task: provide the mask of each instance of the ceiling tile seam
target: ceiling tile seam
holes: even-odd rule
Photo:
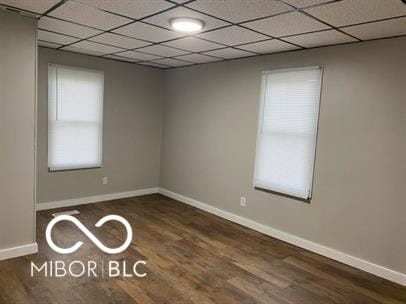
[[[104,31],[102,29],[94,27],[84,24],[72,21],[57,17],[49,15],[44,15],[41,17],[45,17],[61,21],[73,24],[84,27],[100,31]]]
[[[41,13],[38,13],[28,10],[12,6],[0,3],[0,10],[3,10],[7,12],[13,13],[17,13],[18,14],[20,12],[24,13],[28,15],[30,15],[30,17],[37,19],[40,14]]]
[[[47,29],[39,28],[37,29],[41,31],[42,31],[56,34],[64,36],[73,38],[81,40],[79,39],[83,39],[82,38],[68,34],[66,34],[62,33]]]
[[[224,60],[224,58],[219,57],[211,55],[205,54],[200,54],[204,52],[203,51],[199,52],[196,52],[191,54],[179,55],[174,56],[173,58],[182,57],[180,56],[196,55],[202,55],[216,59]],[[211,62],[212,61],[208,61],[207,63]],[[210,51],[214,51],[215,50],[210,50]],[[225,48],[220,48],[223,49]],[[208,52],[209,52],[209,51],[205,51]]]
[[[210,17],[215,18],[224,22],[230,23],[235,26],[243,28],[266,36],[270,38],[272,38],[280,40],[283,42],[293,45],[302,49],[305,49],[305,47],[297,44],[292,43],[288,41],[285,41],[262,32],[254,30],[243,25],[239,23],[235,23],[230,21],[207,13],[196,9],[192,8],[186,6],[186,8],[190,9],[194,11]],[[249,20],[245,21],[244,22],[244,23],[249,22],[251,21]],[[293,7],[294,9],[296,8],[294,7]],[[273,15],[269,16],[272,17],[272,16]],[[282,0],[278,0],[280,1]]]
[[[42,18],[41,17],[46,15],[53,11],[62,5],[69,0],[62,0],[58,2],[43,13],[40,15],[38,19]]]
[[[186,1],[183,3],[178,3],[174,1],[168,0],[163,0],[165,1],[179,6],[183,6],[183,5],[192,3],[193,2],[198,1],[196,0],[190,0]]]
[[[271,53],[261,54],[256,55],[247,57],[246,56],[234,58],[221,58],[222,60],[218,62],[230,61],[247,58],[254,58],[254,57],[270,55],[284,53],[292,52],[301,51],[301,49],[295,49],[293,50],[288,50],[275,52]],[[378,38],[367,40],[370,41],[379,40],[392,38],[401,37],[406,37],[406,33],[405,35],[401,35],[389,37]],[[366,41],[351,41],[349,42],[336,44],[334,45],[352,44],[361,43]],[[313,47],[308,49],[314,49],[328,47],[333,46],[331,45],[323,45],[321,46]],[[215,62],[205,62],[201,63],[196,63],[192,65],[201,65],[204,64],[217,63]],[[174,67],[164,68],[167,69],[171,69],[183,67],[185,66],[172,66]],[[209,56],[209,55],[204,54],[204,52],[200,52],[204,55]],[[210,51],[205,51],[208,52]],[[215,56],[210,56],[213,57]]]
[[[57,43],[46,40],[40,39],[38,39],[38,42],[42,42],[58,45],[62,45],[59,43]],[[54,49],[53,47],[52,49]]]
[[[300,12],[326,25],[330,26],[334,29],[346,35],[359,41],[361,41],[363,40],[353,35],[347,33],[334,26],[333,26],[330,24],[304,11],[302,11]]]
[[[319,30],[313,32],[318,32],[330,30],[335,29],[340,29],[352,26],[383,21],[401,18],[406,17],[406,15],[402,15],[400,16],[392,17],[380,19],[359,23],[342,26],[336,28]],[[167,42],[173,41],[188,37],[194,37],[193,35],[184,36],[171,39],[159,42],[155,42],[122,34],[113,32],[114,34],[120,36],[138,40],[155,45],[161,44]],[[46,16],[49,18],[55,19],[63,21],[93,29],[100,30],[99,29],[82,24],[59,18],[51,16]],[[282,39],[287,37],[303,35],[311,32],[307,32],[305,33],[295,34],[283,36],[275,38],[286,43],[290,43]],[[218,28],[216,28],[198,33],[201,34],[233,26],[233,24],[229,24]],[[85,38],[74,37],[76,38],[84,40],[93,38],[98,35],[93,35],[95,36],[90,36]],[[149,24],[153,26],[157,26],[144,21],[143,23]],[[66,35],[59,32],[54,32],[62,35]],[[242,23],[251,22],[249,21],[243,21]],[[338,31],[344,34],[348,34],[341,31]],[[303,48],[302,46],[296,45],[297,46]],[[104,34],[103,31],[100,35]],[[196,38],[199,39],[199,37],[195,37]],[[215,42],[214,40],[210,42]],[[46,29],[41,29],[44,30]],[[180,49],[183,50],[185,49]]]
[[[137,21],[139,20],[135,18],[130,16],[124,15],[114,12],[101,8],[95,6],[82,2],[79,0],[67,0],[65,1],[69,1],[73,2],[78,3],[81,5],[85,6],[90,7],[97,10],[110,14],[120,17],[132,20],[133,21]]]
[[[350,24],[337,27],[340,29],[343,29],[349,27],[362,25],[367,24],[377,23],[379,22],[388,21],[396,19],[401,19],[406,17],[406,15],[399,15],[401,16],[389,17],[380,19],[376,19],[371,21],[367,21],[358,23]]]
[[[173,6],[155,13],[145,16],[136,20],[132,20],[129,22],[119,26],[111,28],[112,29],[107,30],[97,29],[102,31],[103,32],[94,35],[85,39],[80,40],[82,41],[77,41],[79,42],[90,39],[103,34],[105,33],[109,33],[122,27],[129,26],[127,25],[133,24],[147,18],[149,18],[158,14],[160,14],[178,7],[176,4],[175,6]],[[66,21],[68,20],[60,19]],[[70,1],[72,0],[68,0],[66,1]]]
[[[359,41],[363,41],[357,37],[354,36],[342,31],[338,28],[328,23],[321,19],[316,17],[305,11],[305,9],[309,9],[311,7],[302,8],[298,8],[292,5],[284,0],[279,0],[279,1],[284,3],[289,6],[296,9],[299,12],[321,23],[338,31]],[[334,1],[334,2],[325,3],[324,5],[329,5],[329,4],[337,2],[338,1]]]

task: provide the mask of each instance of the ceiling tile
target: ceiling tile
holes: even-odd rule
[[[370,23],[348,27],[342,28],[343,31],[355,36],[363,40],[373,39],[393,36],[406,35],[406,17],[401,18],[383,21]]]
[[[160,56],[152,55],[153,54],[148,54],[132,51],[127,51],[123,52],[115,54],[115,55],[123,57],[126,57],[139,60],[141,61],[148,60],[152,60],[161,58]]]
[[[60,1],[61,0],[43,0],[39,1],[27,0],[0,0],[0,4],[2,4],[29,11],[42,14],[43,13]]]
[[[285,0],[285,2],[290,4],[298,8],[302,8],[320,4],[330,2],[333,0]]]
[[[283,42],[276,39],[272,39],[272,40],[263,41],[250,44],[244,45],[239,46],[240,49],[245,49],[243,50],[251,51],[263,54],[279,52],[292,50],[300,48],[288,43]]]
[[[51,48],[57,48],[63,45],[59,44],[43,41],[39,40],[38,43],[39,47],[40,46]]]
[[[188,55],[184,55],[176,57],[178,58],[187,61],[195,63],[203,63],[210,62],[219,61],[223,60],[221,58],[217,58],[200,54],[190,54]]]
[[[72,45],[73,47],[87,50],[92,51],[93,51],[104,54],[108,54],[118,52],[123,50],[120,48],[114,47],[88,41],[81,41]]]
[[[105,55],[107,56],[103,56],[103,58],[107,58],[117,60],[129,62],[134,63],[132,62],[137,62],[140,60],[126,57],[124,57],[116,55]]]
[[[79,47],[69,46],[67,47],[65,47],[61,50],[68,51],[78,53],[86,54],[88,55],[99,56],[104,55],[103,53],[91,50],[78,48]]]
[[[92,7],[75,2],[69,1],[59,7],[50,13],[51,16],[57,17],[62,19],[97,28],[99,29],[108,30],[118,26],[122,25],[131,21],[130,19],[125,18],[102,11]]]
[[[355,39],[338,31],[334,30],[328,30],[326,31],[311,33],[295,36],[284,38],[284,40],[300,45],[307,48],[328,45],[344,43],[359,41]]]
[[[184,36],[184,34],[177,33],[173,31],[171,31],[154,26],[139,22],[137,22],[132,24],[125,26],[114,31],[114,32],[129,36],[154,42],[159,42],[173,39]]]
[[[309,17],[299,12],[289,13],[280,15],[273,17],[247,23],[244,24],[244,26],[248,27],[275,37],[278,37],[303,33],[308,32],[326,29],[329,27],[320,22]]]
[[[211,42],[192,37],[185,37],[187,38],[183,38],[165,43],[164,44],[169,46],[176,47],[181,49],[188,50],[194,52],[199,52],[211,50],[216,49],[223,47],[224,46]]]
[[[166,58],[162,59],[153,61],[155,63],[162,64],[173,67],[189,65],[194,64],[192,63],[183,61],[171,58]]]
[[[204,30],[208,30],[224,26],[231,24],[206,15],[204,15],[189,9],[182,7],[177,7],[177,8],[169,10],[165,12],[151,17],[144,20],[143,21],[163,27],[170,28],[169,23],[169,19],[177,17],[185,17],[185,16],[199,19],[205,22]]]
[[[103,0],[78,0],[78,1],[91,6],[105,10],[111,12],[132,18],[139,19],[161,11],[169,8],[174,5],[166,1],[162,0]]]
[[[161,68],[169,68],[170,66],[165,65],[153,62],[143,62],[138,64],[148,66],[154,67]]]
[[[106,33],[99,35],[90,39],[89,40],[102,43],[111,45],[127,49],[132,49],[145,46],[150,45],[150,43],[146,42],[136,39],[111,33]]]
[[[182,4],[191,0],[173,0],[171,1],[179,4]]]
[[[267,39],[269,37],[238,26],[229,27],[212,31],[198,35],[196,36],[205,39],[212,41],[225,44],[231,46],[261,40]]]
[[[101,33],[102,31],[87,27],[68,22],[53,18],[45,17],[40,18],[38,26],[39,28],[56,32],[81,38],[87,38],[94,35]]]
[[[336,27],[349,25],[381,19],[399,16],[406,15],[406,5],[400,0],[345,0],[308,9],[306,11],[312,15]]]
[[[162,45],[153,45],[143,48],[137,49],[137,51],[144,52],[164,57],[169,57],[187,54],[190,52],[177,49]]]
[[[225,48],[223,49],[215,50],[203,53],[209,55],[226,59],[230,59],[235,58],[252,56],[255,55],[255,54],[241,50],[230,48]]]
[[[63,35],[51,32],[40,30],[38,32],[38,39],[41,40],[49,42],[51,42],[64,45],[73,43],[79,40],[79,39]]]
[[[220,18],[232,22],[240,22],[273,15],[287,11],[292,10],[292,8],[282,2],[275,0],[255,0],[255,4],[253,1],[241,0],[224,0],[220,1],[216,0],[198,0],[185,5],[187,6]]]

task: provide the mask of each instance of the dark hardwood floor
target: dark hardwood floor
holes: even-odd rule
[[[0,262],[0,303],[137,303],[141,304],[160,303],[185,303],[218,304],[247,303],[308,304],[348,303],[355,304],[378,303],[406,303],[406,288],[261,234],[160,195],[149,195],[139,197],[39,212],[37,216],[37,237],[39,248],[38,254]],[[81,231],[71,223],[62,222],[55,226],[53,233],[54,239],[59,245],[69,247],[79,240],[85,242],[81,249],[69,255],[58,254],[50,249],[45,240],[45,230],[53,212],[75,209],[81,211],[77,218],[85,225],[103,242],[111,247],[119,246],[125,238],[124,228],[118,223],[111,222],[98,229],[93,226],[102,217],[109,214],[123,215],[131,224],[134,232],[133,244],[124,252],[117,255],[105,254],[83,235]],[[146,270],[147,276],[142,278],[108,277],[46,277],[40,272],[31,277],[30,272],[31,261],[39,265],[49,260],[61,260],[68,263],[74,260],[85,262],[89,260],[106,263],[112,259],[131,263],[138,260],[144,260],[148,263],[138,269],[142,272]]]

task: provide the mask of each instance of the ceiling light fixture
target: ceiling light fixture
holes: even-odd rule
[[[184,33],[195,33],[201,31],[205,25],[204,22],[198,19],[186,17],[176,17],[178,18],[173,18],[169,20],[169,25],[176,31]]]

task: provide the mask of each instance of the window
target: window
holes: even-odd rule
[[[101,167],[102,161],[102,142],[103,108],[104,74],[100,71],[88,70],[71,67],[56,65],[49,65],[48,98],[48,166],[50,171],[90,168]]]
[[[262,78],[262,91],[257,143],[256,159],[254,179],[254,186],[265,189],[305,199],[311,199],[318,117],[321,87],[321,69],[316,67],[298,69],[264,72]]]

